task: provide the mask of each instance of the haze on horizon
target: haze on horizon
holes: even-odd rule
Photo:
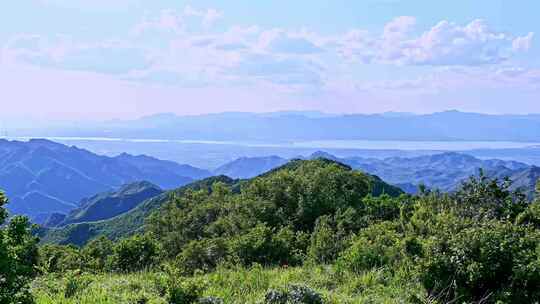
[[[106,1],[24,0],[2,4],[0,11],[0,121],[9,121],[133,119],[158,113],[173,113],[180,115],[227,112],[321,111],[327,113],[363,113],[402,112],[429,113],[448,110],[497,114],[518,113],[540,113],[540,45],[537,40],[540,24],[537,19],[540,3],[534,0],[511,2],[503,0],[456,1],[444,3],[417,0],[317,1],[274,1],[270,2],[216,1],[128,0]]]

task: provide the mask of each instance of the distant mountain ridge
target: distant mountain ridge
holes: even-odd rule
[[[87,203],[81,200],[103,192],[107,197],[124,185],[145,180],[161,189],[173,189],[213,175],[226,175],[236,179],[245,179],[254,177],[286,164],[290,160],[278,156],[260,157],[243,157],[222,165],[212,172],[185,165],[181,165],[171,161],[164,161],[143,155],[135,156],[124,153],[114,157],[101,156],[82,149],[67,146],[50,141],[37,139],[26,142],[0,140],[0,189],[5,190],[11,201],[8,207],[12,213],[29,215],[37,223],[48,223],[56,225],[62,222],[71,211],[84,209]],[[515,188],[524,189],[531,198],[534,192],[534,184],[540,176],[540,168],[518,162],[493,159],[484,160],[465,154],[451,152],[410,157],[390,157],[383,159],[360,157],[347,157],[341,158],[319,150],[305,159],[325,158],[346,164],[351,167],[379,177],[383,180],[410,193],[414,193],[420,184],[446,191],[454,191],[463,180],[476,173],[481,167],[491,176],[501,177],[508,176],[515,182]],[[83,220],[94,220],[95,218],[82,216]],[[124,206],[134,207],[126,201]],[[122,207],[118,213],[125,212]]]
[[[494,160],[482,160],[466,154],[450,152],[437,154],[405,158],[401,157],[394,157],[382,159],[354,157],[340,158],[326,152],[318,151],[305,158],[308,159],[324,158],[334,160],[348,165],[354,168],[380,177],[386,182],[399,187],[410,193],[415,193],[420,184],[445,191],[455,191],[463,181],[472,175],[477,175],[482,168],[489,176],[502,178],[509,176],[514,182],[514,188],[522,188],[529,196],[533,195],[535,182],[540,178],[540,168],[514,161]],[[228,169],[221,172],[235,178],[240,178],[244,176],[255,176],[270,170],[268,164],[275,163],[276,167],[288,161],[284,158],[272,157],[240,158],[221,167]]]
[[[244,157],[240,158],[219,167],[212,172],[217,175],[224,175],[236,178],[251,178],[271,170],[272,169],[284,165],[287,161],[286,159],[276,156],[270,156],[268,157],[250,157],[252,158]]]
[[[0,140],[0,188],[6,192],[11,201],[8,207],[11,213],[28,215],[34,217],[42,214],[61,213],[65,214],[78,207],[79,200],[101,192],[111,191],[125,184],[137,181],[146,180],[166,189],[174,188],[211,175],[210,172],[185,165],[179,165],[173,162],[163,161],[145,156],[134,156],[123,154],[116,157],[109,157],[98,155],[76,147],[70,147],[47,140],[34,139],[27,142]]]
[[[312,140],[390,140],[413,141],[517,141],[540,142],[540,114],[522,115],[497,115],[451,111],[426,114],[395,113],[338,115],[315,112],[296,112],[255,113],[233,112],[187,116],[179,116],[170,113],[153,115],[130,121],[118,120],[81,126],[76,129],[67,127],[59,127],[47,130],[29,130],[17,131],[20,136],[36,135],[47,136],[86,136],[132,138],[244,141],[270,141],[275,142],[287,140],[293,141]]]

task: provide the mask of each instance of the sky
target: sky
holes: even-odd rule
[[[426,113],[455,109],[463,111],[500,114],[507,113],[540,113],[540,22],[537,17],[540,0],[464,0],[442,1],[420,0],[247,1],[115,0],[17,0],[0,4],[0,120],[77,120],[128,119],[165,112],[187,115],[230,111],[263,112],[286,110],[314,110],[332,113],[375,113],[388,111]]]

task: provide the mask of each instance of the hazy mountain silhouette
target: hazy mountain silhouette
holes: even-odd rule
[[[25,130],[35,136],[37,131],[42,136],[53,134],[67,136],[96,136],[142,138],[245,141],[321,140],[395,140],[408,141],[416,140],[445,141],[456,140],[479,141],[523,141],[540,142],[540,114],[524,115],[494,115],[453,111],[428,114],[395,113],[338,115],[315,112],[290,112],[256,113],[232,112],[191,116],[178,116],[170,113],[153,115],[130,121],[116,120],[93,125],[87,125],[76,129],[65,127],[46,130]]]
[[[515,181],[515,188],[522,187],[530,196],[533,192],[534,183],[540,176],[536,175],[539,169],[519,162],[499,160],[482,160],[469,155],[451,152],[407,158],[397,157],[382,159],[356,157],[340,158],[326,152],[318,151],[306,158],[308,159],[325,158],[341,162],[359,170],[381,177],[384,181],[397,186],[410,193],[415,193],[421,183],[429,188],[435,188],[445,191],[452,191],[457,189],[462,181],[473,175],[477,175],[481,168],[489,175],[502,178],[507,176]],[[259,175],[272,169],[269,164],[276,163],[276,167],[287,161],[282,158],[272,157],[240,158],[222,166],[220,172],[234,178],[239,178]]]
[[[288,161],[286,159],[276,156],[271,156],[267,157],[243,157],[235,160],[229,163],[223,165],[213,171],[217,175],[224,175],[229,176],[235,178],[251,178],[271,170],[272,169],[280,166],[286,163]]]
[[[27,142],[0,140],[0,189],[4,190],[11,199],[8,209],[13,213],[29,215],[33,217],[41,214],[58,213],[66,213],[78,206],[78,202],[82,199],[104,191],[111,191],[127,183],[144,180],[148,181],[166,189],[174,188],[211,175],[210,172],[185,165],[179,165],[173,162],[163,161],[145,156],[133,156],[125,154],[115,157],[101,156],[82,149],[67,146],[46,140],[31,140]]]

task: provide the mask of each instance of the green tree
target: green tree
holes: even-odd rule
[[[302,161],[295,161],[290,163],[285,167],[252,180],[244,191],[247,195],[271,202],[275,207],[277,215],[281,217],[283,224],[292,226],[295,230],[312,231],[319,216],[334,214],[338,210],[353,206],[358,206],[362,198],[370,192],[371,185],[368,176],[341,164],[327,160],[320,159],[308,162]]]
[[[84,268],[85,264],[79,248],[72,245],[61,245],[47,244],[39,248],[39,263],[41,271],[47,273],[64,273],[70,270],[81,270]]]
[[[217,182],[212,185],[210,189],[192,190],[187,190],[183,195],[174,197],[159,210],[150,217],[147,222],[147,230],[159,237],[159,241],[163,248],[165,254],[170,258],[175,258],[190,241],[214,236],[218,236],[212,229],[212,224],[225,216],[226,207],[231,205],[232,196],[227,186],[222,183]]]
[[[540,299],[540,258],[539,253],[540,234],[535,230],[529,227],[516,226],[511,223],[492,220],[475,227],[466,228],[454,235],[448,235],[447,239],[431,238],[427,244],[425,258],[420,261],[419,266],[420,279],[432,297],[437,298],[442,302],[479,303],[537,303]]]
[[[536,184],[535,193],[536,194],[535,197],[536,201],[539,201],[540,203],[540,179],[539,179]]]
[[[283,234],[282,236],[281,233],[276,234],[273,229],[268,227],[263,224],[260,224],[244,233],[243,235],[233,238],[229,241],[229,246],[231,254],[245,266],[249,266],[254,263],[265,265],[280,264],[286,264],[290,258],[291,253],[290,242],[284,242]]]
[[[177,265],[182,273],[185,274],[191,275],[197,270],[205,271],[206,272],[214,270],[221,261],[225,258],[227,251],[226,245],[223,239],[203,239],[201,240],[194,240],[187,244],[177,258]]]
[[[399,232],[400,228],[398,224],[393,222],[381,222],[383,223],[374,224],[363,230],[356,237],[353,241],[351,246],[342,252],[338,260],[338,265],[354,272],[359,273],[363,271],[378,267],[382,267],[397,264],[400,260],[402,256],[402,245],[400,241],[404,236]]]
[[[114,267],[117,270],[123,272],[137,271],[154,266],[159,261],[159,247],[154,238],[147,234],[145,235],[136,235],[132,237],[124,239],[114,246],[112,259]]]
[[[98,272],[103,271],[110,267],[111,267],[113,248],[114,247],[113,242],[103,235],[90,241],[81,251],[82,257],[84,258],[85,266],[87,269]]]
[[[31,279],[35,276],[36,272],[35,267],[38,262],[38,252],[37,247],[38,239],[31,234],[31,225],[26,217],[14,217],[6,224],[8,217],[7,210],[4,208],[8,201],[4,194],[0,191],[0,233],[0,304],[17,303],[32,303],[33,301],[28,290],[28,285]]]
[[[520,213],[525,210],[529,202],[527,200],[526,195],[519,191],[511,191],[512,182],[508,177],[503,180],[488,178],[481,169],[479,177],[471,176],[468,181],[464,182],[455,195],[455,199],[461,206],[461,212],[466,216],[473,217],[477,219],[486,218],[497,218],[514,219]]]
[[[332,226],[331,219],[327,216],[318,218],[314,231],[311,235],[311,243],[309,249],[309,257],[314,261],[318,263],[328,264],[334,261],[338,254],[342,249],[342,241],[336,231]]]

